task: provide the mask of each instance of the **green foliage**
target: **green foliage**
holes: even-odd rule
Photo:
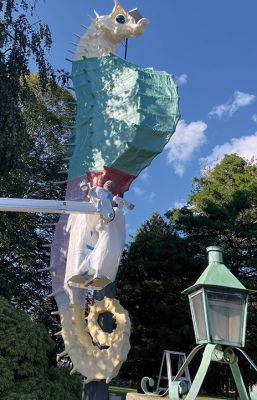
[[[40,83],[44,88],[49,78],[54,82],[55,76],[54,72],[46,58],[46,52],[48,52],[51,46],[51,35],[48,26],[38,20],[34,20],[35,8],[35,4],[29,0],[0,0],[0,7],[0,107],[1,111],[0,116],[0,130],[1,134],[0,143],[0,173],[4,174],[13,169],[14,165],[18,168],[20,164],[22,155],[21,152],[26,139],[25,135],[26,131],[24,124],[24,119],[20,102],[28,93],[26,82],[30,70],[29,65],[32,59],[39,71]]]
[[[206,247],[210,245],[220,245],[224,250],[225,263],[233,273],[246,287],[256,289],[257,277],[257,165],[253,162],[248,162],[236,155],[226,155],[222,161],[200,178],[195,178],[193,191],[189,197],[188,205],[180,209],[176,209],[167,213],[173,228],[196,249],[195,256],[206,259]],[[257,360],[256,342],[257,326],[257,298],[255,294],[250,297],[246,341],[246,349],[250,356]],[[250,383],[256,382],[256,376],[244,360],[240,360],[246,381]],[[212,382],[216,382],[217,390],[221,388],[220,381],[227,382],[226,378],[220,379],[219,367],[212,370]],[[211,385],[207,378],[205,383],[210,391]]]
[[[178,237],[170,224],[157,214],[153,214],[150,220],[143,224],[138,231],[136,236],[129,248],[124,254],[119,271],[118,280],[118,296],[124,307],[128,309],[132,323],[131,349],[127,363],[123,366],[123,375],[135,380],[147,375],[153,376],[157,374],[160,364],[163,350],[167,349],[184,352],[189,350],[194,341],[193,333],[187,297],[181,295],[181,291],[193,283],[202,269],[194,262],[192,255],[194,250],[188,242]]]
[[[77,400],[81,398],[82,385],[78,378],[70,377],[67,370],[54,366],[52,361],[55,356],[55,344],[47,333],[43,325],[32,322],[29,317],[9,304],[5,299],[0,298],[0,395],[2,400]]]
[[[65,187],[54,183],[61,180],[65,180],[65,174],[61,175],[58,173],[66,169],[66,148],[65,144],[69,135],[69,130],[67,126],[72,124],[74,111],[74,99],[68,91],[58,86],[52,88],[50,84],[45,87],[46,91],[42,92],[38,75],[31,75],[30,77],[26,77],[30,95],[22,102],[22,109],[25,128],[24,142],[20,151],[19,168],[14,163],[11,169],[0,177],[0,197],[63,199]],[[1,228],[0,235],[0,293],[12,303],[32,314],[34,318],[45,323],[50,330],[55,330],[55,319],[50,316],[51,307],[51,301],[46,299],[51,287],[49,273],[36,274],[37,269],[49,267],[49,249],[43,248],[42,244],[52,243],[53,227],[47,227],[43,224],[50,222],[56,222],[58,216],[34,214],[0,213],[0,219]],[[13,146],[18,145],[14,140]]]
[[[160,364],[162,350],[166,349],[188,353],[195,345],[192,323],[187,296],[181,295],[181,291],[193,284],[207,265],[206,247],[210,245],[220,245],[224,249],[225,263],[247,288],[256,288],[257,232],[257,165],[250,163],[235,155],[228,155],[223,161],[200,178],[195,178],[193,190],[185,207],[167,212],[168,222],[156,214],[140,227],[133,241],[124,253],[118,277],[118,295],[122,303],[128,310],[132,319],[131,351],[122,371],[123,376],[134,381],[144,376],[157,376]],[[224,387],[231,388],[231,378],[227,367],[212,363],[202,388],[209,394],[221,393]],[[256,295],[252,295],[249,306],[247,332],[246,351],[257,361],[256,341],[257,323]],[[246,362],[239,356],[240,364],[247,384],[256,382],[256,373],[251,370]],[[190,366],[191,377],[193,377],[201,357],[197,357],[194,364]]]
[[[69,92],[56,84],[56,74],[47,60],[47,55],[51,46],[51,35],[48,27],[38,17],[36,10],[36,0],[0,0],[0,133],[0,197],[33,198],[64,198],[64,189],[52,182],[66,179],[57,173],[67,167],[65,162],[66,150],[64,144],[69,134],[67,126],[72,124],[74,110],[73,99]],[[0,218],[0,294],[17,306],[31,313],[35,319],[43,321],[47,324],[50,330],[55,322],[50,316],[51,302],[45,298],[50,289],[50,278],[49,274],[36,275],[35,271],[49,266],[49,256],[41,244],[51,242],[54,229],[43,227],[44,222],[55,222],[57,217],[12,213],[1,213]],[[39,74],[31,76],[30,70],[32,64]]]
[[[189,197],[189,201],[188,205],[180,210],[173,210],[167,214],[172,222],[175,229],[181,232],[197,245],[199,253],[205,254],[205,247],[209,245],[220,245],[224,248],[225,258],[233,273],[242,275],[242,278],[250,278],[253,286],[256,283],[257,249],[257,165],[247,162],[237,155],[227,155],[218,165],[205,176],[199,179],[195,179],[195,186],[193,192]]]

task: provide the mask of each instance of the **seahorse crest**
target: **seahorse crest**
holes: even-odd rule
[[[110,54],[111,53],[115,54],[116,50],[116,45],[120,42],[130,37],[134,37],[143,34],[144,30],[148,26],[149,22],[146,18],[142,18],[136,21],[134,17],[123,8],[119,4],[118,0],[115,0],[114,8],[110,14],[101,16],[97,11],[94,11],[96,17],[92,22],[92,23],[83,36],[79,36],[80,40],[74,53],[74,60],[80,60],[84,58],[102,57]]]
[[[111,18],[115,18],[117,15],[122,14],[126,17],[127,17],[128,19],[129,15],[124,8],[121,7],[118,1],[119,0],[115,0],[114,2],[115,4],[111,14],[109,14],[113,17]]]

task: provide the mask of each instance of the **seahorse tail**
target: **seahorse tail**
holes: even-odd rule
[[[87,319],[85,319],[84,308],[74,304],[72,304],[64,310],[59,312],[62,329],[58,334],[62,336],[66,350],[58,356],[68,355],[73,363],[73,368],[70,374],[79,373],[87,378],[86,383],[97,380],[104,380],[108,383],[117,375],[122,364],[126,360],[130,347],[129,339],[130,331],[130,320],[127,311],[122,307],[117,299],[111,299],[106,297],[101,301],[95,301],[94,305],[90,307],[90,311]],[[105,312],[113,313],[113,317],[116,321],[116,327],[112,333],[103,332],[98,322],[99,315]]]

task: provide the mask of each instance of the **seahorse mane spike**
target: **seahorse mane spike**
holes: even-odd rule
[[[120,0],[114,0],[114,2],[115,4],[111,14],[112,17],[115,17],[119,14],[124,14],[122,15],[126,16],[129,14],[120,6],[119,1]]]
[[[95,14],[98,19],[100,16],[96,11],[97,10],[94,10],[94,14]]]

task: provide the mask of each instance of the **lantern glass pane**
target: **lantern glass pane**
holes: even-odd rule
[[[203,300],[203,292],[201,291],[197,293],[190,296],[190,302],[192,315],[194,323],[195,334],[196,338],[197,341],[206,340],[207,340],[207,333],[205,316]]]
[[[245,294],[227,294],[215,292],[207,292],[209,309],[209,314],[211,329],[210,335],[212,340],[218,341],[240,343],[242,339],[242,325],[244,324],[243,315],[244,317]]]

